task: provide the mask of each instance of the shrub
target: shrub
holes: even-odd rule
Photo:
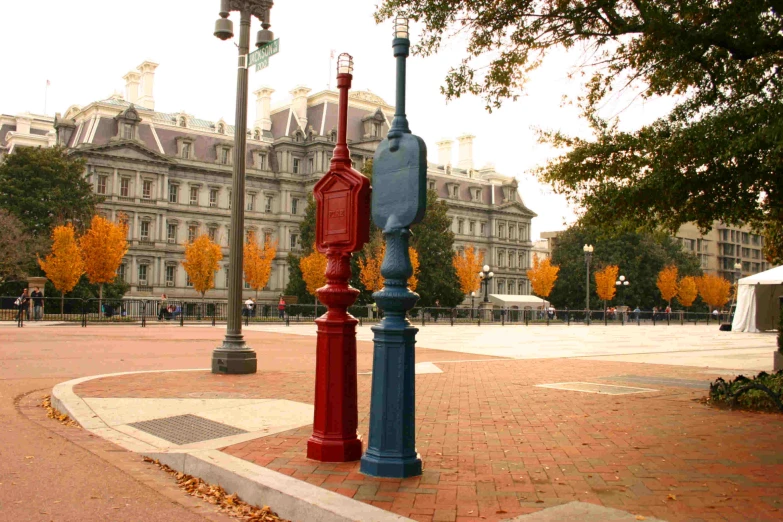
[[[720,377],[710,385],[708,403],[717,407],[755,411],[771,411],[783,413],[783,369],[773,374],[762,372],[750,379],[741,375],[727,382]]]

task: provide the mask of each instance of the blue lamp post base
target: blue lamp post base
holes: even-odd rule
[[[361,460],[360,471],[366,475],[391,478],[403,478],[422,475],[422,461],[415,448],[415,336],[418,331],[401,315],[387,315],[379,326],[372,327],[374,334],[374,352],[370,426],[368,447]],[[405,289],[400,293],[408,297],[417,295]]]

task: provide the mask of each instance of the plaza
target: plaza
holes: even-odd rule
[[[779,455],[780,416],[716,410],[701,403],[711,379],[770,369],[775,335],[721,332],[714,326],[517,326],[433,325],[420,328],[416,352],[416,445],[424,464],[423,476],[405,479],[377,479],[358,473],[358,462],[322,463],[305,458],[306,440],[312,431],[315,325],[262,325],[245,328],[246,339],[259,355],[259,373],[245,376],[215,375],[206,370],[212,349],[223,333],[221,326],[89,326],[33,326],[21,332],[7,324],[0,326],[2,378],[46,380],[51,385],[26,397],[18,407],[29,419],[42,414],[32,401],[54,388],[53,399],[86,429],[64,428],[48,419],[40,421],[64,436],[85,438],[77,432],[92,434],[106,444],[174,463],[184,461],[188,473],[204,472],[203,479],[235,488],[249,502],[269,505],[291,520],[343,519],[323,507],[324,502],[346,518],[383,520],[392,515],[415,520],[506,520],[537,513],[561,517],[588,509],[618,509],[629,517],[666,520],[778,520],[782,490]],[[236,430],[213,439],[173,442],[144,423],[192,415]],[[360,326],[357,346],[359,433],[366,444],[372,357],[371,330]],[[299,491],[306,500],[292,498],[286,491]]]

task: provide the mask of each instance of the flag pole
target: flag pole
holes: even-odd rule
[[[47,78],[46,82],[45,93],[44,116],[45,115],[47,114],[48,94],[48,90],[50,83],[50,82]]]

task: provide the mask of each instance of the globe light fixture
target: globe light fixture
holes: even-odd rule
[[[337,70],[338,74],[352,74],[353,68],[353,60],[351,55],[347,53],[341,53],[338,58],[337,63]]]
[[[409,20],[405,17],[399,16],[395,18],[394,27],[394,37],[396,38],[409,39]]]

